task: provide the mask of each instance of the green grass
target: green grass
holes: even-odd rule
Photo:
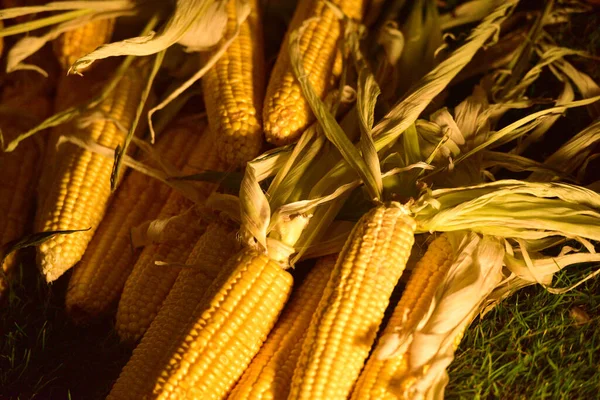
[[[13,281],[13,287],[0,306],[1,313],[0,324],[0,399],[104,399],[113,381],[130,355],[130,350],[119,345],[117,337],[113,332],[110,321],[99,321],[96,325],[83,328],[74,326],[69,320],[64,310],[64,298],[67,280],[62,278],[56,285],[48,286],[44,283],[32,260],[21,265]]]
[[[450,382],[447,392],[447,399],[471,398],[476,399],[500,398],[507,399],[597,399],[600,379],[600,280],[594,279],[572,291],[561,295],[551,294],[539,286],[522,290],[503,302],[483,319],[474,323],[467,332],[457,352],[456,357],[449,370]],[[573,269],[560,273],[555,283],[559,286],[565,286],[575,282],[591,269],[583,268],[579,270]],[[572,315],[576,309],[584,310],[590,319],[581,325]]]

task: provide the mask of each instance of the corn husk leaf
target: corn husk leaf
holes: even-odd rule
[[[452,246],[454,258],[453,263],[445,277],[438,287],[425,316],[416,326],[399,326],[394,333],[383,336],[376,350],[375,356],[381,359],[408,355],[409,370],[401,379],[411,383],[406,387],[408,398],[425,398],[432,399],[443,398],[444,389],[448,381],[446,369],[453,359],[457,341],[479,310],[481,303],[502,279],[502,261],[504,254],[504,249],[500,241],[490,237],[481,237],[471,232],[462,231],[447,235]]]
[[[497,7],[502,4],[503,0],[495,0],[491,1],[487,0],[472,0],[461,4],[456,7],[450,12],[440,15],[439,20],[440,28],[443,30],[448,30],[458,26],[468,24],[482,20],[492,12]]]
[[[23,33],[27,33],[33,30],[71,20],[93,12],[92,10],[74,10],[35,20],[26,22],[21,24],[14,25],[0,29],[0,37],[3,37],[15,35]]]
[[[600,95],[600,86],[588,75],[580,71],[563,58],[559,58],[552,63],[552,67],[557,69],[570,79],[584,98],[588,98],[595,97]],[[588,112],[593,119],[600,117],[600,103],[593,103],[588,106]],[[584,52],[568,49],[557,48],[557,50],[565,55],[575,55],[583,57],[590,57],[590,55]],[[546,43],[541,43],[541,46],[544,51],[548,51],[555,47],[554,45]]]
[[[493,144],[499,145],[515,139],[534,129],[541,123],[540,119],[548,115],[564,112],[565,109],[583,106],[591,104],[600,100],[600,95],[596,97],[570,102],[557,107],[553,107],[538,112],[532,113],[520,119],[497,131],[490,134],[487,140],[471,149],[457,158],[454,162],[457,164]]]
[[[256,243],[260,244],[264,249],[267,249],[267,235],[271,217],[271,209],[268,200],[259,183],[260,172],[258,171],[259,163],[252,161],[247,164],[245,173],[240,191],[240,216],[242,229],[241,233],[245,242],[252,246],[256,246]]]
[[[246,20],[251,10],[249,3],[243,1],[237,3],[236,12],[237,23],[236,28],[231,37],[227,38],[211,56],[201,68],[200,68],[190,77],[178,87],[172,91],[158,104],[149,111],[147,116],[152,141],[154,144],[155,136],[155,131],[152,122],[152,118],[153,114],[169,105],[173,101],[179,97],[210,70],[222,56],[239,34],[240,25]],[[210,29],[209,26],[204,29]],[[199,56],[197,58],[199,63]]]
[[[498,26],[517,3],[517,1],[508,1],[500,6],[475,28],[468,37],[466,43],[455,51],[418,82],[412,91],[395,106],[372,130],[376,150],[380,152],[385,151],[408,127],[414,123],[427,106],[452,80],[486,42],[496,34]],[[333,181],[343,184],[353,179],[348,168],[344,162],[338,162],[315,188],[321,193],[325,192],[322,187]]]
[[[182,175],[176,168],[169,164],[148,144],[140,140],[134,139],[134,143],[158,165],[158,169],[136,160],[129,156],[125,155],[122,162],[125,166],[158,180],[178,191],[184,196],[197,204],[202,204],[206,197],[196,189],[193,183],[171,179],[174,176]],[[56,146],[58,147],[66,143],[70,143],[87,150],[107,158],[114,159],[115,150],[88,139],[83,139],[79,136],[63,135],[57,141]]]
[[[47,77],[47,73],[42,69],[34,65],[23,63],[24,60],[39,50],[47,43],[57,38],[63,33],[80,27],[92,21],[115,18],[125,16],[134,15],[134,10],[116,11],[87,14],[63,23],[53,28],[43,35],[38,37],[36,36],[27,36],[22,38],[12,46],[7,55],[6,70],[8,73],[18,70],[28,69],[36,71]]]
[[[600,240],[600,194],[582,187],[560,183],[537,183],[512,180],[504,180],[462,188],[442,189],[427,192],[411,206],[415,213],[414,217],[418,225],[416,232],[452,231],[469,229],[479,233],[497,236],[533,240],[556,236]]]
[[[398,87],[396,91],[396,95],[403,95],[411,86],[432,69],[435,64],[434,60],[436,51],[443,43],[442,39],[442,35],[439,23],[439,17],[436,2],[429,0],[419,0],[415,2],[409,2],[410,8],[408,17],[401,28],[402,33],[404,37],[404,43],[401,56],[394,70],[394,75],[397,77]]]
[[[561,294],[566,292],[572,290],[586,281],[595,277],[600,273],[600,269],[596,270],[569,287],[563,288],[550,287],[550,279],[554,274],[567,267],[573,265],[591,262],[600,262],[600,254],[594,253],[583,253],[563,254],[553,257],[548,257],[541,254],[528,254],[525,250],[526,246],[520,246],[521,251],[519,257],[514,255],[507,254],[505,258],[505,262],[508,269],[522,280],[530,282],[530,284],[540,284],[553,294]]]
[[[145,56],[157,53],[183,40],[183,44],[193,51],[200,49],[206,49],[216,44],[222,37],[227,19],[227,14],[225,8],[226,0],[213,1],[207,0],[178,0],[174,11],[159,33],[151,32],[147,35],[131,38],[121,41],[108,44],[100,47],[91,53],[77,60],[71,68],[69,73],[78,73],[91,65],[94,61],[110,57],[126,55]],[[190,32],[194,33],[194,37],[187,36]]]
[[[492,37],[497,33],[497,26],[505,19],[512,8],[516,5],[517,1],[507,1],[498,7],[483,20],[471,33],[464,44],[419,81],[415,88],[403,99],[375,126],[373,133],[377,149],[380,150],[396,139],[400,133],[413,123],[427,106],[448,84],[456,75],[470,60],[477,51]]]
[[[530,64],[530,60],[535,51],[534,46],[543,32],[544,21],[551,12],[554,5],[554,0],[546,1],[544,10],[538,15],[526,38],[522,43],[516,57],[508,64],[508,73],[500,76],[496,81],[495,86],[493,90],[494,98],[503,100],[514,99],[521,97],[524,91],[539,75],[542,68],[538,66],[528,70]],[[541,63],[549,62],[547,57],[542,57]]]
[[[3,152],[11,152],[15,150],[20,142],[40,132],[58,125],[66,123],[76,118],[84,116],[97,107],[101,102],[105,101],[120,81],[130,67],[134,60],[134,56],[127,56],[115,71],[110,79],[103,88],[99,94],[95,95],[86,103],[68,108],[47,118],[41,123],[28,131],[18,135],[9,143],[5,144],[0,131],[0,144],[3,144]],[[158,22],[156,14],[147,23],[142,33],[142,35],[152,30]]]
[[[600,140],[600,118],[590,125],[569,140],[554,153],[545,160],[544,164],[547,168],[556,165],[560,165],[561,170],[565,173],[573,173],[589,157],[595,146]],[[535,172],[530,175],[529,180],[542,181],[550,180],[557,176],[556,174],[551,174],[539,172]]]
[[[354,226],[354,222],[348,221],[334,221],[327,229],[323,235],[323,239],[315,242],[306,249],[298,249],[304,252],[302,255],[303,259],[309,259],[322,257],[330,254],[334,254],[340,252],[344,245]]]
[[[308,26],[305,22],[298,30],[291,32],[289,40],[289,48],[291,64],[293,68],[296,78],[300,84],[303,93],[313,112],[320,124],[326,137],[335,145],[346,161],[364,181],[372,197],[376,199],[381,198],[381,186],[378,180],[376,171],[372,171],[366,163],[361,154],[354,145],[318,96],[315,92],[305,72],[302,64],[300,48],[300,39],[303,29]]]
[[[380,164],[371,133],[374,122],[376,101],[381,92],[373,74],[372,74],[360,52],[357,35],[352,35],[355,39],[353,42],[353,53],[358,72],[358,77],[356,106],[357,112],[359,118],[361,135],[359,143],[359,147],[368,169],[371,173],[377,187],[377,194],[381,196],[383,189],[383,185],[381,175]]]
[[[39,6],[19,7],[11,8],[0,10],[0,20],[16,18],[22,16],[44,12],[53,11],[76,10],[114,11],[132,8],[137,4],[131,0],[103,0],[99,1],[87,0],[85,1],[62,1],[50,2],[44,5]]]
[[[296,144],[286,162],[279,171],[269,186],[268,193],[271,205],[273,209],[277,209],[285,204],[295,200],[299,197],[299,190],[297,190],[301,185],[301,180],[304,185],[308,184],[306,177],[306,172],[315,160],[325,143],[325,139],[323,135],[318,134],[319,128],[315,123],[305,131]]]
[[[160,68],[166,52],[164,50],[156,54],[152,67],[149,71],[145,86],[141,94],[134,118],[125,138],[124,142],[122,146],[118,145],[115,151],[113,168],[111,174],[110,180],[111,186],[111,191],[115,192],[119,179],[119,175],[123,158],[123,157],[127,152],[138,125],[142,113],[147,103],[152,87],[153,83]]]
[[[511,153],[520,154],[532,144],[540,140],[542,137],[554,124],[563,114],[561,113],[556,113],[556,114],[545,117],[539,126],[536,127],[530,134],[523,138],[511,152]],[[569,103],[574,100],[575,96],[572,86],[568,81],[564,81],[563,89],[556,102],[556,106]],[[563,111],[566,111],[566,107]]]
[[[490,151],[484,150],[481,155],[482,157],[481,168],[487,169],[493,167],[501,167],[510,171],[517,172],[521,172],[528,171],[562,179],[562,180],[569,179],[568,173],[564,170],[553,167],[553,165],[561,165],[559,164],[541,163],[519,155],[501,152]],[[538,179],[529,179],[533,181],[541,181]]]

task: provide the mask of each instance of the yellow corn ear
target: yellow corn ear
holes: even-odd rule
[[[313,314],[322,296],[336,261],[336,254],[319,259],[300,286],[295,290],[268,338],[227,399],[232,400],[251,399],[272,400],[283,399],[287,398],[294,369],[301,350],[303,340],[309,326]]]
[[[113,159],[68,143],[62,145],[60,150],[51,149],[54,153],[54,166],[48,184],[36,221],[38,231],[48,231],[78,229],[90,229],[68,235],[57,235],[40,245],[37,250],[37,257],[39,266],[48,283],[54,281],[81,259],[86,248],[103,216],[111,193],[110,186]],[[101,116],[86,126],[71,133],[104,146],[114,148],[123,142],[126,134],[114,121],[127,130],[131,126],[149,68],[148,60],[142,59],[140,64],[134,64],[122,78],[117,86],[99,106]]]
[[[401,298],[381,335],[392,334],[398,330],[412,331],[426,314],[436,291],[452,264],[453,258],[452,246],[446,235],[442,234],[431,243],[423,257],[418,261],[413,270]],[[366,364],[354,389],[351,399],[396,399],[406,395],[405,391],[410,379],[404,380],[408,367],[408,354],[402,354],[384,360],[374,357],[370,357]]]
[[[73,120],[63,125],[59,125],[51,129],[47,139],[47,150],[42,165],[44,165],[38,184],[36,201],[37,209],[34,226],[37,230],[41,229],[42,209],[49,192],[54,183],[54,179],[57,171],[61,165],[60,160],[65,159],[72,151],[72,147],[63,145],[57,148],[58,139],[63,135],[68,135],[77,131],[77,120]],[[101,87],[104,83],[108,74],[108,70],[103,67],[93,69],[90,73],[86,73],[85,77],[74,75],[59,75],[57,82],[53,108],[55,113],[61,112],[72,106],[81,104],[89,100]]]
[[[242,24],[238,35],[215,65],[210,69],[202,79],[205,105],[211,130],[214,134],[217,150],[222,160],[229,166],[242,166],[259,154],[263,144],[263,137],[261,119],[265,80],[264,51],[262,28],[258,0],[250,1],[252,9],[246,21]],[[236,26],[236,0],[230,0],[227,5],[228,21],[225,33],[226,39],[235,33]]]
[[[404,269],[414,241],[415,221],[401,204],[393,202],[375,208],[364,215],[354,228],[339,256],[322,298],[311,321],[293,376],[289,399],[347,399],[375,340],[377,331],[394,288]]]
[[[17,239],[31,229],[31,215],[33,210],[36,184],[40,170],[39,160],[43,157],[45,146],[45,136],[37,135],[24,141],[12,152],[0,152],[0,246]],[[16,71],[4,80],[0,92],[1,106],[12,113],[4,113],[0,118],[0,127],[5,143],[15,139],[18,134],[26,131],[50,115],[52,108],[50,97],[52,86],[52,71],[50,65],[38,56],[34,55],[29,62],[33,63],[47,70],[50,76],[47,80],[35,71]],[[12,253],[0,264],[0,298],[8,285],[6,278],[10,278],[16,265],[17,253]]]
[[[76,265],[70,278],[66,299],[67,311],[76,323],[85,323],[111,310],[118,300],[126,280],[130,273],[141,250],[131,248],[130,230],[147,220],[157,218],[172,191],[170,187],[156,179],[136,171],[131,171],[124,179],[91,241],[81,261]],[[155,149],[163,160],[180,170],[201,135],[191,124],[179,124],[166,131],[160,136]]]
[[[43,154],[45,144],[40,136],[22,142],[13,152],[7,153],[0,152],[0,246],[20,238],[30,228],[32,208],[34,204],[35,185],[37,181],[39,170],[39,161]],[[0,299],[8,284],[5,278],[10,278],[16,265],[17,253],[12,253],[0,264]],[[0,127],[5,140],[12,140],[15,133],[24,131],[25,129],[14,129],[20,125],[15,118],[3,118],[0,122]],[[50,102],[44,98],[40,98],[41,103],[45,100],[47,114],[50,110]]]
[[[309,105],[302,94],[301,88],[294,75],[288,51],[290,32],[305,26],[300,41],[300,52],[304,69],[317,95],[323,98],[332,86],[332,74],[335,64],[337,43],[341,33],[341,23],[325,0],[299,0],[297,7],[287,33],[283,40],[279,54],[268,84],[264,102],[263,121],[266,140],[278,146],[290,143],[298,139],[301,134],[314,118]],[[333,0],[332,3],[336,5],[350,18],[361,19],[364,11],[366,0]]]
[[[226,266],[221,274],[215,279],[208,292],[194,312],[185,329],[170,342],[169,351],[170,356],[168,361],[161,364],[163,370],[151,397],[158,399],[221,399],[229,392],[257,353],[274,325],[292,289],[293,278],[281,265],[263,254],[251,249],[245,249],[229,260],[230,265]]]
[[[180,263],[185,262],[193,246],[203,233],[207,225],[193,212],[189,215],[181,215],[189,210],[193,210],[193,202],[177,192],[172,192],[157,219],[176,217],[177,221],[169,222],[162,236],[167,239],[145,247],[134,266],[132,271],[126,282],[119,302],[116,320],[116,330],[123,342],[135,342],[142,336],[156,315],[174,283],[181,268],[174,266],[156,266],[154,261],[160,261],[168,263]],[[221,163],[216,153],[212,139],[208,130],[201,138],[188,161],[188,165],[183,170],[184,174],[190,174],[197,173],[203,170],[221,170]],[[206,189],[206,196],[215,186],[211,184],[202,184]]]
[[[68,71],[73,64],[80,58],[90,53],[103,44],[110,42],[113,33],[115,22],[115,18],[108,18],[90,21],[83,25],[63,33],[53,42],[53,48],[56,56],[63,70]]]
[[[181,270],[174,285],[159,312],[135,349],[130,359],[111,390],[107,400],[131,400],[143,398],[152,391],[161,371],[161,366],[170,355],[168,351],[170,342],[184,329],[194,310],[203,298],[214,279],[228,259],[236,254],[238,246],[234,229],[225,223],[211,223],[194,247],[186,262],[192,266]]]

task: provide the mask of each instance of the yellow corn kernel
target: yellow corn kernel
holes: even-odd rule
[[[251,0],[252,10],[246,21],[240,26],[239,34],[219,60],[206,74],[202,79],[205,105],[211,130],[214,134],[217,150],[222,160],[229,166],[241,166],[258,155],[263,145],[263,137],[261,119],[265,80],[264,51],[262,28],[258,0]],[[230,0],[227,5],[228,19],[225,35],[228,39],[236,30],[236,19],[235,0]]]
[[[268,84],[264,102],[263,121],[266,140],[278,146],[294,142],[314,118],[309,105],[303,96],[301,88],[294,75],[290,60],[288,48],[290,32],[300,28],[307,22],[300,41],[300,51],[304,69],[317,95],[323,98],[332,86],[332,74],[335,64],[337,43],[341,32],[341,23],[325,0],[299,0],[297,7],[287,33],[283,40],[279,54]],[[361,19],[366,5],[366,0],[333,0],[332,3],[336,5],[350,18]]]
[[[453,253],[451,244],[446,235],[442,234],[430,244],[426,253],[417,263],[411,274],[401,298],[381,336],[395,333],[398,329],[409,332],[413,330],[424,316],[428,310],[436,290],[451,266],[453,261]],[[372,356],[367,362],[353,391],[352,399],[391,399],[404,398],[406,388],[410,383],[410,379],[404,380],[408,367],[408,354],[401,354],[384,360]]]
[[[274,400],[287,398],[294,369],[301,350],[303,340],[309,326],[313,314],[322,296],[336,261],[337,255],[324,257],[319,260],[299,287],[295,289],[290,300],[284,309],[281,316],[264,344],[245,372],[228,398],[232,400],[251,399]]]
[[[219,399],[224,397],[232,388],[259,350],[276,321],[291,291],[294,279],[281,265],[268,257],[251,249],[245,249],[229,260],[230,265],[216,278],[208,292],[194,312],[185,329],[171,341],[169,360],[161,364],[162,371],[151,397],[158,399]]]
[[[124,179],[88,247],[80,263],[76,265],[70,279],[66,299],[67,312],[77,323],[84,323],[107,312],[116,304],[126,281],[141,250],[131,249],[130,230],[147,220],[157,218],[172,191],[168,185],[137,171],[131,171]],[[162,133],[155,148],[163,160],[181,170],[200,136],[200,132],[190,124],[180,124]]]
[[[53,42],[53,48],[56,56],[63,70],[69,70],[72,64],[80,58],[90,53],[103,44],[110,42],[113,33],[115,21],[113,17],[105,19],[94,20],[76,28],[63,33]]]
[[[184,329],[194,310],[201,301],[210,285],[228,259],[235,255],[238,245],[233,228],[223,223],[211,223],[194,247],[185,263],[193,266],[181,270],[174,285],[160,310],[133,353],[110,392],[107,400],[119,400],[143,398],[145,394],[151,393],[161,371],[161,367],[169,356],[169,343]]]
[[[354,228],[339,256],[322,298],[314,314],[302,346],[302,350],[293,375],[289,399],[347,399],[375,340],[377,331],[394,288],[404,269],[414,241],[415,222],[402,205],[393,202],[375,208],[364,215]]]
[[[39,215],[36,219],[38,231],[47,231],[77,229],[90,229],[68,235],[57,235],[40,245],[37,250],[37,258],[40,269],[48,282],[54,281],[80,260],[93,234],[104,214],[110,194],[110,178],[114,159],[88,151],[73,144],[63,144],[55,157],[56,163],[52,171],[51,184],[49,182],[42,206],[38,209]],[[99,107],[103,116],[86,127],[77,130],[76,134],[105,146],[113,148],[122,143],[126,134],[112,120],[118,121],[126,130],[131,126],[148,70],[149,65],[144,63],[130,69],[107,99]]]
[[[193,246],[205,230],[206,224],[193,212],[191,215],[184,215],[177,220],[168,224],[164,236],[168,239],[145,247],[134,266],[132,271],[126,282],[119,302],[116,320],[116,329],[122,341],[129,342],[137,341],[144,333],[156,315],[174,283],[176,279],[180,269],[173,266],[156,266],[154,261],[160,261],[168,263],[181,263],[186,260]],[[221,163],[216,153],[210,132],[208,130],[200,139],[182,172],[187,175],[200,172],[204,170],[222,170]],[[193,202],[177,192],[172,192],[157,219],[163,219],[179,215],[193,208]],[[214,184],[202,184],[207,196],[214,188]]]

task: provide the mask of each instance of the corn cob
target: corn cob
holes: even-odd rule
[[[160,310],[130,358],[108,396],[108,400],[119,400],[144,398],[144,394],[151,393],[160,373],[161,361],[169,356],[167,352],[169,342],[183,330],[195,307],[200,301],[224,263],[235,254],[238,245],[233,228],[221,223],[211,223],[197,243],[187,259],[186,264],[199,265],[181,270],[174,285]]]
[[[302,94],[300,86],[293,73],[288,50],[290,32],[301,28],[307,20],[315,18],[308,22],[300,40],[300,51],[304,69],[317,95],[323,98],[331,87],[333,82],[332,73],[336,57],[336,47],[341,31],[341,23],[325,0],[300,0],[283,42],[275,65],[268,84],[264,103],[263,120],[265,135],[267,141],[279,146],[295,141],[314,118],[311,109]],[[332,3],[336,5],[349,17],[355,19],[361,19],[365,8],[366,0],[333,0]]]
[[[106,79],[108,74],[108,68],[96,68],[84,77],[73,75],[59,75],[57,82],[53,108],[55,113],[61,112],[70,107],[81,104],[89,100],[91,93],[96,93]],[[47,139],[47,150],[42,165],[44,165],[38,184],[36,204],[38,212],[36,212],[34,225],[38,230],[41,225],[42,214],[39,210],[44,206],[44,202],[53,183],[56,171],[61,165],[60,160],[65,158],[71,151],[72,147],[63,145],[57,148],[57,142],[62,135],[71,133],[77,129],[76,125],[77,121],[70,121],[63,125],[59,125],[51,129]]]
[[[222,160],[228,165],[237,167],[254,158],[259,154],[263,141],[261,118],[265,79],[264,52],[262,29],[258,0],[251,0],[252,10],[246,21],[241,25],[239,34],[219,60],[206,74],[202,79],[205,105],[211,130],[214,134],[217,150]],[[228,20],[225,37],[230,37],[236,30],[236,19],[235,0],[230,0],[227,5]]]
[[[264,344],[245,372],[228,398],[232,400],[249,399],[286,399],[289,392],[289,387],[297,360],[301,350],[302,342],[307,330],[313,314],[322,296],[336,261],[336,255],[324,257],[319,260],[299,287],[293,293],[281,316]]]
[[[209,291],[196,308],[185,329],[172,341],[168,352],[171,358],[159,366],[163,369],[151,398],[162,399],[221,399],[229,392],[260,348],[276,321],[291,291],[294,279],[280,264],[267,256],[252,249],[245,249],[229,260],[230,265],[226,266],[213,283]]]
[[[34,191],[39,169],[38,161],[42,156],[44,149],[43,140],[38,137],[22,143],[15,151],[8,153],[0,153],[0,216],[0,245],[19,238],[24,234],[30,222],[30,212],[34,203]],[[0,266],[0,298],[8,285],[5,279],[10,277],[16,265],[16,253],[11,253]],[[19,122],[9,118],[0,121],[0,128],[5,139],[11,140],[15,132],[14,128]],[[47,111],[50,112],[50,102],[46,101]],[[47,100],[43,98],[39,100]]]
[[[436,290],[451,266],[453,261],[453,254],[452,247],[446,235],[444,234],[435,239],[430,245],[424,256],[417,262],[400,300],[381,336],[396,332],[399,327],[403,331],[412,331],[424,316],[428,310]],[[383,360],[372,356],[367,362],[353,391],[352,399],[389,399],[406,398],[406,389],[410,379],[404,381],[405,375],[408,368],[408,358],[405,353]]]
[[[46,231],[90,228],[89,230],[68,235],[58,235],[40,245],[37,250],[38,264],[47,281],[51,282],[58,278],[80,260],[93,234],[104,214],[110,194],[110,177],[112,170],[113,160],[71,144],[63,144],[58,152],[54,151],[54,166],[51,177],[36,219],[38,231]],[[145,84],[144,78],[149,70],[147,60],[142,59],[140,64],[132,66],[109,96],[99,107],[104,115],[100,119],[77,131],[77,135],[105,146],[114,148],[123,142],[126,132],[122,131],[112,120],[118,121],[126,130],[131,126],[141,93]]]
[[[43,155],[45,148],[45,141],[43,136],[36,136],[23,142],[12,152],[8,153],[0,152],[0,245],[19,238],[30,228],[30,213],[34,204],[35,184],[40,171],[39,160]],[[35,72],[29,71],[16,71],[10,75],[10,79],[5,81],[1,89],[0,99],[2,106],[14,111],[13,115],[4,114],[0,120],[0,126],[4,140],[8,142],[14,139],[18,133],[24,132],[38,122],[44,119],[50,114],[52,107],[49,97],[52,88],[53,76],[52,66],[38,55],[34,55],[29,62],[33,63],[47,70],[49,74],[47,79]],[[0,266],[0,298],[7,286],[6,279],[13,273],[17,258],[17,253],[11,253]]]
[[[110,42],[113,33],[115,21],[113,17],[105,19],[100,19],[91,21],[83,25],[69,31],[62,33],[53,43],[53,48],[56,56],[63,70],[68,71],[73,64],[80,58],[90,53],[103,44]]]
[[[289,399],[346,399],[366,360],[394,288],[405,267],[414,240],[415,222],[402,205],[393,202],[375,208],[363,216],[354,228],[338,258],[324,294],[312,319],[293,375]]]
[[[140,251],[130,249],[130,230],[145,221],[157,218],[161,209],[165,204],[171,191],[170,187],[155,179],[137,171],[132,171],[125,178],[109,207],[107,212],[90,243],[80,263],[76,265],[70,279],[66,299],[67,311],[76,322],[86,322],[107,312],[117,301]],[[180,124],[167,131],[159,139],[156,148],[162,159],[180,170],[200,135],[191,125]]]
[[[125,284],[118,308],[116,320],[116,329],[121,339],[126,342],[133,342],[138,340],[144,333],[156,315],[174,283],[179,272],[179,268],[171,266],[156,266],[154,261],[161,261],[169,263],[180,263],[185,261],[195,243],[205,230],[206,224],[199,218],[192,216],[185,216],[177,223],[173,222],[168,225],[164,235],[169,239],[146,247],[142,252]],[[214,146],[210,132],[206,132],[201,138],[188,161],[188,165],[183,170],[184,174],[191,174],[206,170],[219,170],[221,164],[214,150]],[[178,192],[174,192],[169,197],[158,218],[162,219],[176,216],[193,207],[193,203]],[[211,184],[203,184],[206,190],[206,196],[215,186]]]

